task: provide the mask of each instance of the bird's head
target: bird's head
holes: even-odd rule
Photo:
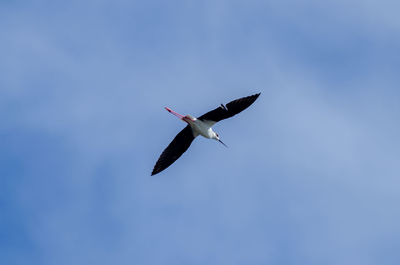
[[[214,132],[214,137],[213,138],[218,141],[226,147],[229,147],[221,141],[219,136],[218,133]]]

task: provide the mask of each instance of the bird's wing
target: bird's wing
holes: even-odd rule
[[[221,106],[213,110],[206,113],[198,118],[199,120],[210,122],[211,124],[212,125],[217,122],[231,117],[239,113],[250,106],[258,98],[261,93],[258,93],[253,95],[234,100],[230,102],[225,106],[221,104]]]
[[[183,130],[179,132],[173,140],[162,153],[159,158],[155,165],[151,175],[154,175],[162,171],[168,167],[172,164],[188,149],[195,137],[192,132],[190,125],[187,125]]]

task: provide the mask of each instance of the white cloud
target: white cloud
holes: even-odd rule
[[[365,68],[348,70],[358,78],[346,79],[345,73],[333,61],[334,54],[323,63],[310,59],[316,51],[306,46],[315,41],[320,43],[323,55],[333,51],[347,62],[341,51],[355,51],[364,44],[353,39],[352,34],[360,29],[367,39],[383,38],[382,43],[392,40],[391,32],[397,32],[398,19],[390,12],[388,18],[373,10],[372,2],[321,2],[311,1],[262,4],[256,1],[244,4],[235,1],[225,10],[225,1],[177,8],[186,14],[172,18],[167,11],[158,11],[162,16],[143,21],[146,13],[131,21],[125,12],[118,20],[109,21],[105,2],[86,18],[84,9],[71,5],[66,12],[45,7],[42,21],[31,24],[39,15],[25,10],[27,16],[8,17],[9,24],[22,20],[8,30],[9,41],[0,44],[4,58],[0,64],[7,74],[3,79],[2,101],[11,109],[6,128],[30,133],[39,132],[44,139],[43,151],[23,150],[33,159],[24,166],[28,173],[20,184],[20,206],[27,215],[33,214],[35,221],[26,223],[46,263],[109,263],[116,260],[121,264],[136,262],[151,264],[163,262],[174,264],[199,262],[210,264],[281,262],[308,264],[368,264],[381,258],[380,242],[394,243],[399,236],[397,221],[400,215],[395,204],[397,200],[398,145],[395,140],[399,130],[396,120],[399,111],[396,100],[397,77],[386,71],[394,62],[367,57]],[[158,154],[182,125],[162,109],[166,103],[179,111],[197,115],[221,103],[260,90],[263,95],[250,109],[216,128],[231,147],[227,150],[203,139],[197,139],[188,153],[158,178],[148,176]],[[369,53],[381,54],[382,46],[371,45],[360,56]],[[143,27],[143,32],[128,30],[132,21]],[[149,11],[138,4],[132,12]],[[49,183],[58,169],[61,176]],[[46,161],[56,163],[49,170]],[[347,41],[354,43],[351,48],[346,47]],[[61,194],[50,192],[55,187]],[[128,32],[136,35],[123,38]],[[294,39],[299,43],[284,43]],[[305,52],[300,56],[293,56],[300,51]],[[21,108],[10,108],[19,103]]]

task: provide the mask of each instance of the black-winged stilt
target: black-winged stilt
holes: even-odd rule
[[[259,97],[260,93],[245,97],[232,101],[225,105],[221,104],[221,106],[197,118],[190,115],[184,116],[175,112],[166,106],[165,109],[188,124],[181,132],[179,132],[173,140],[162,153],[155,165],[151,175],[154,175],[164,170],[176,161],[189,147],[194,139],[199,135],[209,139],[214,139],[226,146],[220,139],[218,134],[212,130],[212,126],[219,121],[232,117],[247,108]]]

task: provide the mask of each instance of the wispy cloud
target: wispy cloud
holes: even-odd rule
[[[6,37],[1,43],[0,114],[2,121],[0,150],[2,183],[0,208],[6,213],[0,220],[1,231],[11,231],[0,239],[0,260],[6,264],[28,263],[33,264],[108,264],[112,262],[122,264],[250,264],[254,263],[307,264],[394,264],[398,257],[393,247],[399,241],[398,178],[398,104],[398,24],[395,2],[335,1],[321,2],[312,0],[296,2],[224,1],[153,3],[137,1],[76,1],[57,4],[47,1],[39,3],[3,3],[0,28]],[[215,128],[231,147],[227,150],[204,139],[196,139],[190,151],[159,177],[148,176],[157,156],[183,125],[161,109],[166,105],[185,113],[199,115],[221,103],[259,91],[263,94],[249,110]]]

